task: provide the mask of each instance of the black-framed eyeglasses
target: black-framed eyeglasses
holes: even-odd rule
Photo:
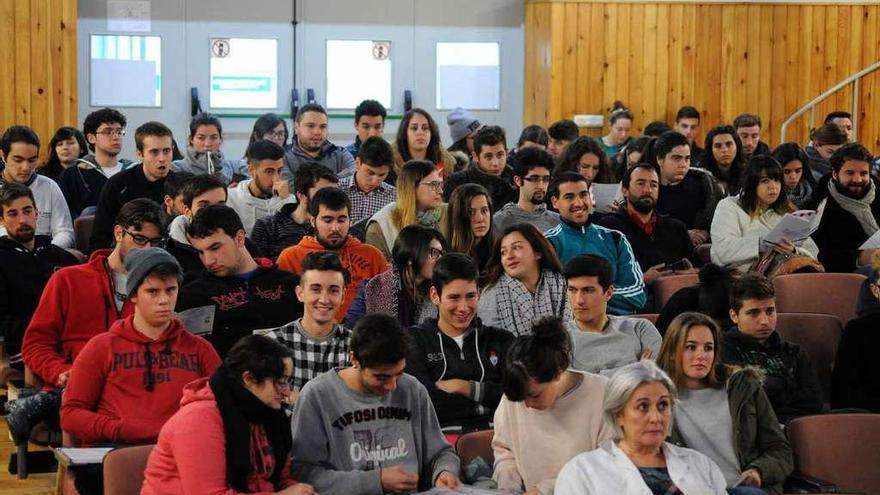
[[[123,233],[129,235],[134,243],[139,246],[144,247],[148,245],[155,247],[160,246],[163,240],[163,237],[154,238],[150,238],[146,236],[128,231],[123,229]]]
[[[523,180],[530,183],[541,183],[548,184],[552,181],[550,176],[527,176],[522,178]]]
[[[126,130],[121,128],[119,129],[106,129],[102,131],[98,131],[94,133],[109,136],[125,136],[126,134]]]

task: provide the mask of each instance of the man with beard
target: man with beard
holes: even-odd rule
[[[137,158],[143,163],[131,167],[110,177],[104,185],[96,210],[94,225],[89,244],[89,251],[111,247],[114,235],[114,220],[123,205],[136,198],[147,198],[163,205],[165,195],[164,186],[165,180],[171,171],[171,165],[173,149],[173,136],[171,130],[160,122],[150,121],[138,127],[135,133],[135,142],[137,150]]]
[[[543,150],[531,147],[520,149],[512,161],[513,181],[519,192],[518,202],[509,202],[493,215],[493,224],[500,233],[509,226],[519,223],[529,223],[535,226],[539,231],[544,232],[558,225],[560,221],[559,214],[548,210],[545,203],[547,189],[551,179],[551,172],[554,166],[553,160],[550,154]]]
[[[733,125],[742,144],[744,162],[754,156],[763,154],[768,155],[772,152],[768,145],[762,141],[760,135],[762,124],[759,115],[746,113],[738,116],[734,119]]]
[[[742,176],[745,165],[743,146],[738,135],[733,127],[725,125],[712,128],[707,135],[705,142],[706,151],[700,167],[711,173],[721,184],[727,197],[739,194],[742,183]]]
[[[474,149],[473,158],[467,168],[453,174],[447,178],[444,187],[444,201],[449,202],[453,191],[459,186],[468,183],[474,183],[484,186],[489,193],[495,211],[504,205],[515,200],[517,194],[513,183],[512,172],[507,164],[506,134],[500,126],[484,126],[476,132],[474,139]]]
[[[299,281],[298,277],[275,268],[270,260],[263,258],[255,259],[246,246],[245,232],[240,218],[232,208],[221,204],[215,204],[201,207],[186,227],[186,234],[192,247],[197,253],[206,271],[181,289],[177,304],[178,311],[209,306],[214,308],[213,328],[210,334],[204,336],[214,347],[223,358],[236,341],[256,330],[281,326],[302,316],[303,308],[295,294],[295,288]]]
[[[309,162],[316,162],[326,167],[341,177],[347,176],[354,172],[355,166],[354,157],[344,148],[336,145],[328,141],[328,117],[325,109],[320,104],[310,103],[300,108],[295,118],[295,135],[292,141],[292,147],[287,153],[286,165],[282,172],[283,177],[292,185],[295,173],[301,164]]]
[[[814,194],[814,199],[824,196],[817,210],[821,216],[819,228],[811,235],[819,248],[818,258],[828,272],[853,272],[858,266],[871,264],[871,258],[877,249],[858,249],[870,236],[877,232],[880,221],[880,196],[877,192],[880,181],[870,176],[870,165],[873,159],[869,151],[857,142],[844,145],[832,154],[830,161],[833,173],[820,181]]]
[[[649,285],[659,277],[692,269],[691,261],[695,261],[694,248],[685,225],[679,220],[657,213],[656,206],[659,195],[660,178],[655,166],[643,163],[635,165],[625,172],[622,182],[622,190],[627,203],[615,213],[603,216],[599,221],[600,225],[622,232],[630,243],[644,276],[645,285]],[[682,267],[674,266],[678,261]]]
[[[621,232],[593,224],[590,219],[592,203],[586,179],[580,173],[567,171],[559,174],[551,184],[549,192],[552,206],[559,211],[561,222],[558,226],[546,231],[545,236],[553,246],[563,265],[579,254],[595,254],[608,260],[614,271],[614,293],[608,304],[608,313],[616,315],[624,315],[638,313],[645,306],[647,299],[642,271],[636,261],[631,247],[627,239]]]
[[[0,188],[0,220],[6,231],[6,235],[0,237],[0,333],[4,338],[6,352],[12,365],[21,361],[20,348],[25,330],[35,311],[42,292],[52,273],[62,267],[77,264],[77,259],[64,249],[52,244],[49,236],[35,234],[38,212],[32,191],[25,186],[12,183]]]
[[[282,173],[284,150],[280,145],[268,140],[259,140],[251,144],[247,150],[247,169],[251,178],[240,182],[237,186],[228,189],[227,204],[239,214],[248,236],[252,234],[256,221],[279,212],[285,204],[295,203],[295,199],[291,196],[288,182],[281,177]]]
[[[312,251],[335,251],[342,261],[343,266],[350,274],[350,278],[345,288],[345,298],[336,315],[336,322],[342,322],[361,283],[387,270],[387,263],[382,252],[372,246],[364,244],[349,234],[351,205],[348,197],[342,190],[335,188],[325,188],[318,191],[311,200],[308,207],[315,236],[306,236],[296,245],[285,249],[278,257],[278,268],[302,276],[302,260]]]

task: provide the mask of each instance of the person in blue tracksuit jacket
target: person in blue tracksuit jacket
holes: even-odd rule
[[[629,242],[621,232],[591,223],[592,201],[586,179],[576,172],[563,172],[555,178],[548,192],[553,208],[558,210],[562,221],[559,225],[546,231],[545,236],[552,244],[563,264],[578,254],[594,254],[606,258],[614,269],[614,293],[608,305],[608,313],[614,315],[624,315],[637,313],[641,311],[647,300],[644,281],[641,270],[634,256]]]

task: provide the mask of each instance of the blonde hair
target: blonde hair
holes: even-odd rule
[[[417,190],[422,180],[437,170],[431,162],[424,160],[409,160],[402,168],[396,182],[396,205],[391,214],[391,220],[398,229],[417,223],[418,216],[417,197]]]

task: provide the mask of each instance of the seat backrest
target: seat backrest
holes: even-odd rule
[[[628,315],[629,318],[638,318],[645,319],[655,324],[660,314],[654,313],[642,313],[638,314]]]
[[[656,309],[662,308],[675,292],[683,288],[696,285],[699,281],[698,274],[694,273],[692,274],[670,275],[658,278],[653,282],[655,302]]]
[[[104,457],[103,468],[104,490],[105,495],[123,495],[140,493],[143,483],[145,470],[149,456],[154,446],[150,445],[127,447],[112,450]]]
[[[774,284],[776,292],[776,308],[778,312],[791,313],[818,313],[836,315],[844,325],[850,320],[856,317],[856,306],[858,295],[866,277],[860,274],[850,273],[797,273],[774,277]]]
[[[816,416],[808,416],[795,419],[789,424],[787,430],[793,451],[796,468],[800,473],[835,483],[841,492],[845,491],[876,494],[880,491],[880,414],[828,414]]]
[[[838,317],[826,314],[804,313],[778,313],[776,330],[782,338],[803,347],[812,362],[823,390],[823,395],[827,403],[830,399],[831,377],[832,368],[843,330],[843,325]]]
[[[84,253],[88,251],[89,241],[93,229],[95,217],[93,214],[89,216],[79,216],[74,222],[75,248]]]
[[[482,457],[491,467],[494,463],[494,453],[491,444],[494,434],[494,430],[484,430],[465,434],[460,437],[456,444],[456,449],[461,461],[461,465],[464,467],[477,457]]]

